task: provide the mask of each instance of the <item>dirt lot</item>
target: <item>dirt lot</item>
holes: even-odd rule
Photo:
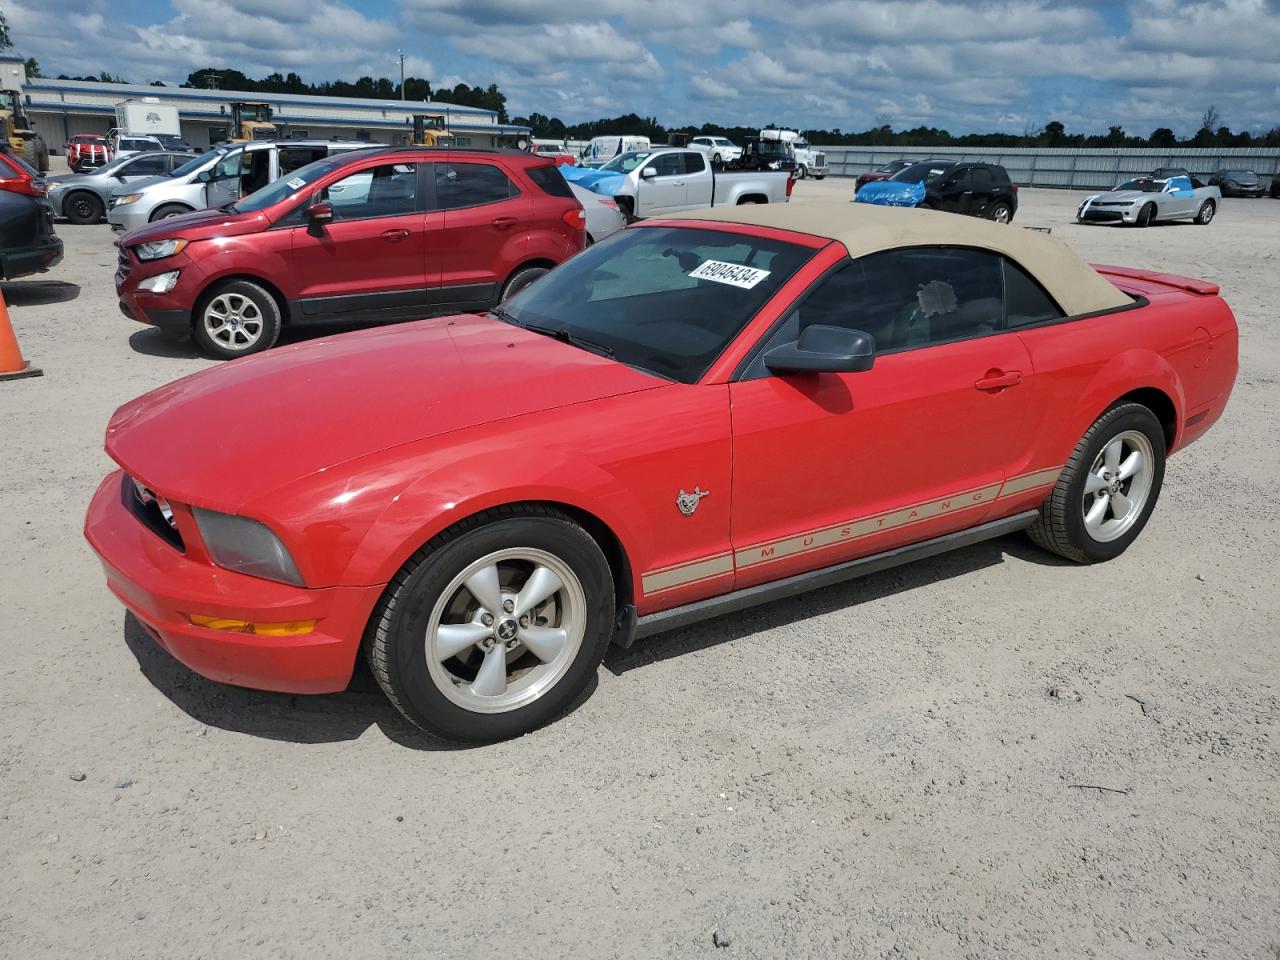
[[[118,314],[111,281],[114,256],[108,227],[61,227],[68,257],[49,277],[3,285],[25,353],[47,376],[1,385],[0,619],[0,955],[16,957],[811,957],[815,958],[1280,957],[1280,493],[1280,329],[1280,201],[1227,200],[1215,223],[1134,230],[1071,224],[1077,194],[1023,190],[1019,223],[1049,225],[1091,260],[1162,268],[1220,282],[1242,325],[1242,373],[1225,420],[1171,464],[1155,518],[1123,559],[1090,569],[1058,564],[1018,536],[660,638],[608,658],[596,688],[566,719],[520,741],[472,750],[436,750],[396,716],[366,676],[345,694],[308,700],[208,684],[157,650],[108,593],[79,529],[87,499],[110,463],[100,449],[105,420],[120,402],[207,364]],[[850,182],[800,183],[795,202],[846,202]]]

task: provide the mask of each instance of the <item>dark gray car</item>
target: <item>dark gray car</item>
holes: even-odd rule
[[[1223,169],[1214,174],[1208,183],[1219,187],[1224,197],[1263,197],[1266,191],[1255,171],[1247,169]]]
[[[194,153],[166,152],[157,151],[133,154],[114,160],[99,168],[79,174],[48,178],[48,196],[56,216],[64,216],[73,224],[85,224],[98,222],[104,217],[111,191],[128,183],[149,178],[170,176],[176,169],[196,157]]]

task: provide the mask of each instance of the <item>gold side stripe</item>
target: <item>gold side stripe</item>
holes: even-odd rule
[[[661,568],[645,573],[641,580],[646,596],[726,575],[740,568],[771,562],[893,529],[916,524],[950,513],[967,510],[1055,483],[1061,473],[1060,466],[1014,477],[1002,483],[992,484],[931,501],[756,545],[734,552]]]
[[[1061,468],[1052,468],[1012,478],[1006,481],[999,496],[1004,497],[1022,493],[1043,486],[1055,484],[1061,473]]]
[[[694,582],[733,572],[733,554],[726,554],[679,565],[644,574],[642,580],[643,591],[646,595],[687,585]]]
[[[995,499],[1000,488],[1000,484],[992,484],[963,493],[869,517],[853,520],[812,532],[742,549],[735,553],[735,561],[738,567],[747,567],[826,547],[841,542],[854,540],[892,529],[917,523],[949,513],[985,505]]]

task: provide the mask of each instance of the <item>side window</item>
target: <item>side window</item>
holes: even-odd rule
[[[706,168],[706,160],[703,154],[695,151],[688,151],[683,154],[683,171],[687,174],[694,174],[703,172]]]
[[[435,163],[437,207],[444,210],[457,209],[493,203],[517,196],[519,192],[500,168],[488,163]]]
[[[355,220],[398,216],[413,213],[417,208],[417,165],[397,163],[368,168],[349,175],[321,191],[320,200],[332,206],[335,221]]]
[[[1014,329],[1045,321],[1063,318],[1065,314],[1037,282],[1021,268],[1010,260],[1004,259],[1005,297],[1008,327]]]
[[[247,168],[241,169],[247,158],[244,150],[229,152],[219,161],[214,170],[214,179],[218,180],[238,178],[244,172],[248,172]]]
[[[969,189],[971,185],[971,171],[967,168],[954,172],[947,176],[943,184],[943,189]]]
[[[680,153],[671,153],[657,156],[649,162],[648,167],[655,169],[657,177],[676,176],[681,175],[685,172]]]
[[[279,150],[278,157],[280,175],[283,176],[316,160],[323,159],[326,155],[326,148],[296,147],[284,147]]]
[[[863,331],[873,336],[877,353],[897,352],[1000,332],[1003,320],[1002,259],[994,253],[966,248],[911,248],[868,255],[850,263],[829,277],[792,312],[769,343],[769,347],[797,339],[805,327],[816,324],[844,327]],[[758,360],[750,372],[754,377],[764,370]]]
[[[986,168],[972,168],[971,175],[973,188],[977,190],[990,190],[993,185],[993,179],[991,171]]]
[[[126,176],[134,177],[164,175],[169,171],[166,157],[162,154],[144,155],[137,160],[128,165],[124,172]]]

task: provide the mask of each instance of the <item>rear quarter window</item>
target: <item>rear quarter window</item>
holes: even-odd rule
[[[1007,327],[1013,329],[1063,318],[1065,314],[1038,282],[1012,261],[1004,259],[1004,275]]]
[[[552,196],[567,198],[573,198],[572,191],[559,170],[559,166],[539,166],[530,168],[526,172],[530,180],[545,193]]]

